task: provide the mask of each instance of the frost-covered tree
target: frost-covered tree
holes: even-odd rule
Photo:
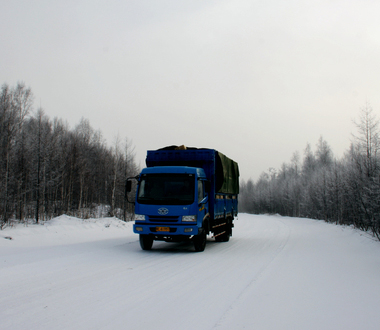
[[[379,122],[371,107],[367,104],[360,112],[359,119],[354,123],[357,130],[350,147],[341,160],[335,159],[328,143],[320,136],[314,153],[309,143],[305,147],[302,165],[298,163],[299,156],[294,155],[290,163],[284,163],[279,170],[263,174],[253,186],[253,213],[275,212],[284,215],[293,216],[295,215],[319,219],[340,224],[351,224],[363,230],[370,230],[380,239],[380,158]]]
[[[317,149],[315,154],[316,156],[317,167],[328,167],[332,165],[333,161],[333,155],[330,147],[326,141],[324,140],[322,136],[321,136],[318,141],[317,145]]]
[[[25,87],[25,83],[18,83],[15,88],[10,88],[6,83],[1,87],[0,102],[0,166],[0,196],[1,200],[0,219],[1,223],[7,222],[11,212],[10,205],[14,203],[12,197],[15,193],[15,177],[12,168],[12,164],[15,160],[15,146],[18,135],[22,130],[24,122],[32,108],[33,104],[33,95],[30,88]]]
[[[364,166],[364,170],[367,177],[372,177],[378,174],[379,170],[379,151],[380,147],[379,126],[379,121],[373,111],[372,107],[367,103],[364,108],[362,108],[360,112],[359,119],[354,121],[355,125],[357,129],[357,134],[353,135],[355,145],[356,145],[358,153],[361,157],[362,166]]]
[[[95,212],[101,204],[103,210],[112,208],[114,215],[127,219],[125,197],[125,177],[138,175],[138,168],[135,161],[132,143],[120,144],[116,153],[114,149],[107,146],[100,132],[93,129],[88,120],[83,119],[72,131],[64,120],[56,118],[52,120],[39,108],[32,116],[33,97],[31,89],[20,83],[14,89],[5,84],[1,88],[0,99],[0,228],[11,219],[34,219],[41,221],[65,213],[82,217],[106,215]],[[114,211],[125,209],[124,213]]]

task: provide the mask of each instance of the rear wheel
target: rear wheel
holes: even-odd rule
[[[215,240],[218,242],[228,242],[230,237],[231,236],[227,233],[224,233],[220,235],[216,237],[215,236]]]
[[[140,245],[143,250],[151,250],[153,243],[153,239],[152,237],[148,235],[144,235],[140,234],[139,237]]]
[[[193,240],[194,246],[196,252],[200,252],[204,251],[206,245],[207,237],[206,231],[202,228],[199,231],[198,235],[194,236]]]
[[[224,232],[224,233],[215,237],[215,240],[218,242],[228,242],[232,233],[232,225],[230,220],[228,219],[226,222],[225,226],[222,227]]]

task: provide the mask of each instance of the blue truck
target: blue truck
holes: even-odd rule
[[[151,250],[154,240],[172,242],[193,241],[195,251],[204,251],[207,240],[207,235],[212,234],[216,241],[223,242],[229,241],[234,225],[233,221],[238,213],[239,173],[238,164],[221,153],[213,149],[191,148],[180,146],[170,146],[157,150],[147,151],[146,166],[138,176],[127,179],[126,187],[127,195],[131,190],[133,180],[137,180],[136,195],[133,202],[135,206],[135,223],[133,227],[134,233],[139,234],[140,247],[144,250]]]

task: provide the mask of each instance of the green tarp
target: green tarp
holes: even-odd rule
[[[239,194],[239,171],[238,164],[223,154],[218,151],[218,156],[219,160],[217,163],[217,192],[221,193],[234,194]]]

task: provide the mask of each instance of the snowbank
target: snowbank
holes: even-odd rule
[[[41,246],[58,245],[64,243],[75,243],[115,237],[122,235],[131,228],[132,223],[122,221],[116,218],[85,219],[84,220],[65,215],[63,215],[39,224],[15,224],[0,231],[0,237],[12,242],[12,246]],[[0,247],[5,242],[0,239]]]

